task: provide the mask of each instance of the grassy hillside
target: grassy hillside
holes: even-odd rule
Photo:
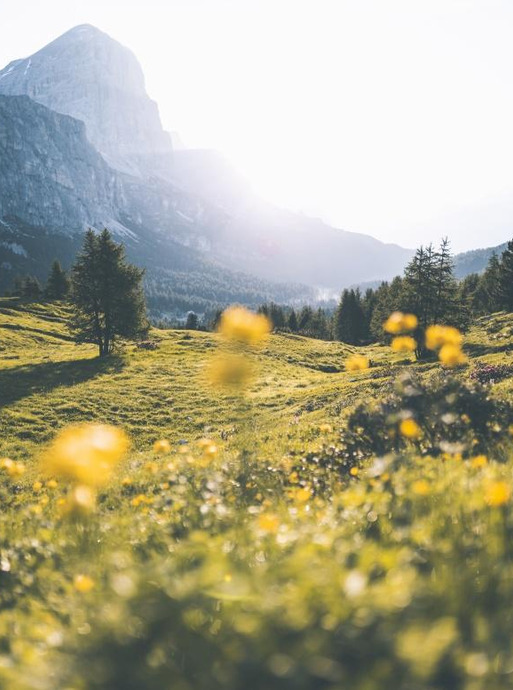
[[[13,462],[0,461],[0,686],[10,689],[207,690],[313,689],[496,690],[509,687],[513,656],[513,511],[511,507],[513,454],[508,418],[513,387],[513,318],[501,313],[481,320],[464,339],[470,363],[447,375],[435,361],[420,365],[382,345],[361,349],[373,365],[362,372],[346,372],[344,363],[354,347],[277,334],[249,355],[260,373],[241,395],[222,392],[208,384],[207,371],[220,346],[219,335],[181,331],[152,331],[157,350],[142,350],[131,344],[106,361],[97,360],[95,347],[73,344],[66,327],[66,307],[0,301],[0,454]],[[126,430],[133,445],[108,484],[99,488],[97,507],[79,516],[66,512],[71,490],[63,477],[43,473],[40,453],[60,429],[82,421],[109,424]],[[398,453],[368,452],[373,443],[394,443],[400,422],[414,410],[420,432],[402,440]],[[455,441],[462,423],[471,442],[465,451]],[[166,438],[171,446],[154,452],[153,443]],[[450,378],[458,393],[439,392]],[[375,411],[388,400],[381,423]],[[357,417],[353,413],[360,403],[370,404]],[[475,378],[493,382],[481,391]],[[444,452],[432,455],[436,443]]]

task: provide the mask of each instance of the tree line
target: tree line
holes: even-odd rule
[[[422,334],[428,326],[435,323],[452,325],[465,330],[477,316],[501,310],[513,311],[513,239],[500,256],[493,254],[483,274],[472,273],[459,282],[454,275],[454,264],[448,240],[444,238],[437,249],[432,244],[418,248],[402,275],[362,293],[358,288],[343,290],[336,309],[316,308],[306,305],[299,309],[270,302],[261,305],[257,310],[269,318],[275,330],[326,340],[335,340],[355,345],[384,340],[383,323],[394,310],[413,313],[418,317],[417,342],[423,342]],[[68,300],[74,309],[70,325],[79,342],[95,342],[101,356],[109,355],[118,339],[144,336],[149,327],[142,283],[144,271],[127,262],[123,245],[115,242],[107,228],[100,235],[91,230],[86,233],[83,245],[69,274],[64,271],[58,261],[54,261],[44,289],[32,275],[16,279],[11,294],[29,299]],[[220,309],[212,318],[201,323],[195,312],[189,311],[184,328],[195,330],[201,328],[215,329],[221,313]],[[417,350],[418,357],[425,354]]]
[[[513,311],[513,240],[509,242],[501,256],[492,255],[483,274],[472,273],[459,282],[455,277],[453,260],[448,239],[444,238],[436,249],[432,244],[418,248],[402,274],[389,282],[385,281],[377,288],[370,288],[362,292],[359,288],[343,290],[337,307],[333,310],[315,309],[304,307],[299,313],[289,307],[266,303],[258,309],[270,318],[275,330],[290,332],[317,338],[335,340],[355,345],[381,341],[386,337],[383,331],[383,323],[393,310],[414,313],[419,319],[417,338],[422,341],[422,332],[433,323],[452,325],[464,330],[479,316],[501,310]]]

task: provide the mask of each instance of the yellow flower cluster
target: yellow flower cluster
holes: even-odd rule
[[[6,472],[9,477],[14,478],[23,475],[25,471],[25,467],[23,463],[14,461],[10,458],[2,458],[0,461],[0,468]]]
[[[393,335],[397,335],[410,332],[416,329],[418,325],[418,318],[413,314],[407,314],[397,311],[391,314],[383,325],[385,331]]]
[[[46,473],[62,477],[73,484],[66,508],[68,512],[81,515],[90,512],[95,508],[95,489],[109,481],[115,466],[127,451],[129,444],[126,434],[121,430],[113,426],[97,424],[82,424],[69,427],[60,432],[43,454],[42,461]]]
[[[410,336],[397,336],[392,341],[391,346],[394,351],[401,352],[414,352],[417,346],[416,340]]]
[[[232,306],[225,310],[222,314],[218,330],[220,334],[228,340],[250,345],[256,345],[266,340],[270,333],[271,329],[271,325],[267,317],[261,314],[256,314],[240,306]]]
[[[347,371],[352,372],[364,370],[368,369],[370,365],[369,359],[363,355],[353,355],[345,361],[345,367]]]
[[[463,341],[463,337],[458,329],[448,326],[434,325],[427,328],[426,333],[426,347],[431,350],[438,350],[438,356],[441,363],[447,367],[451,367],[466,363],[467,359],[461,348]]]

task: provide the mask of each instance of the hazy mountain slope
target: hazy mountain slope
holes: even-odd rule
[[[314,297],[307,288],[273,284],[218,265],[197,248],[208,241],[208,234],[224,216],[206,216],[203,208],[194,197],[163,183],[150,184],[112,169],[87,140],[83,123],[68,116],[59,114],[23,96],[0,96],[0,290],[10,287],[15,275],[29,273],[44,279],[51,262],[56,256],[68,267],[81,243],[84,230],[88,227],[109,227],[125,244],[132,260],[147,268],[148,293],[154,305],[164,312],[194,308],[202,311],[237,300],[252,304],[271,299],[282,301]],[[208,225],[203,226],[198,207]]]
[[[90,26],[80,26],[69,31],[29,58],[14,61],[0,72],[0,94],[25,94],[55,111],[73,116],[85,122],[87,137],[112,168],[124,173],[122,199],[112,209],[111,217],[136,233],[156,231],[162,242],[175,242],[201,251],[205,257],[230,269],[252,274],[269,281],[291,281],[336,291],[352,283],[391,277],[401,271],[412,252],[394,245],[386,245],[366,236],[334,229],[314,219],[280,210],[258,199],[248,184],[219,154],[209,151],[177,151],[173,157],[169,136],[162,128],[156,105],[146,95],[142,70],[132,53],[104,33]],[[45,210],[37,218],[37,204],[28,216],[24,204],[9,211],[26,223],[43,226],[47,223]],[[42,133],[38,148],[44,149],[49,139]]]
[[[506,243],[494,247],[491,247],[469,251],[456,255],[455,260],[455,273],[458,278],[462,278],[471,273],[481,273],[486,267],[492,254],[496,253],[499,257],[506,248]]]

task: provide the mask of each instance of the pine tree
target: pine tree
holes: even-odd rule
[[[71,280],[71,300],[75,310],[70,324],[79,342],[93,342],[98,345],[100,357],[108,355],[119,338],[133,338],[144,335],[148,329],[142,285],[143,270],[127,263],[123,245],[114,242],[109,231],[105,228],[99,236],[90,229],[86,234],[83,246],[72,269]]]
[[[50,272],[45,289],[45,295],[48,300],[61,300],[65,299],[69,292],[70,287],[70,283],[66,273],[62,268],[58,260],[54,260]]]
[[[347,289],[343,291],[335,316],[334,323],[334,335],[337,340],[350,344],[358,344],[361,340],[364,332],[365,324],[365,319],[361,303],[360,292]]]
[[[509,312],[513,311],[513,239],[508,244],[506,249],[503,253],[501,257],[499,269],[497,277],[497,294],[500,305],[503,309]]]
[[[186,322],[185,325],[185,329],[190,330],[198,330],[199,322],[198,317],[196,313],[192,311],[190,311],[187,316]]]
[[[500,282],[501,262],[494,251],[490,258],[487,266],[481,278],[478,294],[482,304],[484,313],[492,313],[498,311],[502,308],[502,302],[500,292]]]
[[[30,276],[26,276],[22,282],[21,295],[29,300],[33,299],[37,299],[41,296],[42,292],[41,286],[37,278]]]
[[[298,322],[296,313],[294,309],[291,309],[291,311],[288,318],[288,326],[290,330],[292,333],[296,333],[298,330]]]

